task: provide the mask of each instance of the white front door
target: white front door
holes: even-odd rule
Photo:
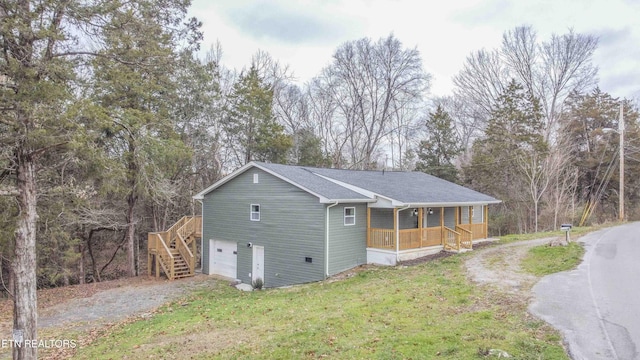
[[[264,285],[264,246],[257,246],[253,245],[253,255],[252,278],[252,282],[259,278],[262,279]]]
[[[235,242],[211,239],[209,252],[210,256],[210,266],[209,270],[210,274],[217,274],[234,279],[237,278],[237,243]]]

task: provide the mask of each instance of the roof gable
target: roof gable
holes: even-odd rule
[[[194,199],[203,199],[205,195],[211,192],[237,177],[241,174],[253,168],[258,168],[276,177],[297,187],[318,198],[321,203],[342,202],[369,202],[374,201],[372,198],[348,189],[333,182],[313,174],[305,168],[296,166],[291,166],[257,162],[250,162],[202,191],[194,196]]]
[[[434,205],[447,204],[479,204],[496,203],[501,202],[490,196],[430,175],[420,172],[374,171],[332,169],[285,165],[257,162],[250,162],[196,195],[194,199],[201,199],[208,193],[216,189],[251,168],[256,167],[293,185],[317,197],[321,203],[344,202],[374,202],[381,197],[386,199],[396,206],[426,204]]]

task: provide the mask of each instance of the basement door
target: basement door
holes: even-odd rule
[[[209,270],[211,274],[216,274],[235,279],[237,278],[237,242],[210,239],[210,263]]]
[[[253,254],[252,277],[252,282],[259,278],[263,279],[263,285],[264,283],[264,246],[257,246],[253,245]]]

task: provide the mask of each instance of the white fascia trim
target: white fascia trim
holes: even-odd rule
[[[482,205],[497,204],[503,201],[498,200],[496,201],[490,201],[474,202],[438,203],[397,203],[396,206],[422,207],[446,207],[469,206]]]
[[[322,201],[321,199],[320,203],[328,204],[339,203],[374,203],[377,201],[374,199],[329,199],[325,201]]]
[[[325,176],[319,174],[314,172],[313,174],[320,177],[353,191],[361,194],[372,199],[365,202],[375,202],[377,197],[385,199],[395,204],[399,204],[399,202],[393,199],[376,193],[350,184]]]
[[[254,167],[262,170],[276,177],[301,189],[308,193],[313,195],[317,197],[321,203],[326,203],[335,202],[321,195],[316,193],[297,183],[272,171],[253,162],[249,162],[249,163],[243,166],[199,193],[192,198],[197,199],[203,199],[206,194],[214,190],[224,184],[228,182],[239,175],[243,173],[250,168]]]

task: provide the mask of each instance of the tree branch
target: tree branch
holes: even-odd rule
[[[10,121],[4,118],[1,118],[0,116],[0,123],[3,124],[10,126],[14,126],[15,124],[15,122]],[[13,107],[9,107],[7,108],[0,108],[0,111],[10,111],[15,109]]]
[[[63,142],[55,144],[45,147],[38,149],[32,152],[31,155],[34,157],[36,157],[45,152],[48,150],[59,147],[68,143],[68,141],[64,141],[66,142]]]
[[[138,62],[126,61],[122,59],[115,56],[104,54],[94,52],[82,51],[69,51],[71,52],[60,53],[51,55],[52,58],[60,57],[85,55],[104,58],[118,62],[124,65],[141,66],[149,65],[142,62]]]
[[[2,186],[1,188],[0,186],[0,196],[18,196],[19,194],[19,192],[17,188],[6,187]]]

